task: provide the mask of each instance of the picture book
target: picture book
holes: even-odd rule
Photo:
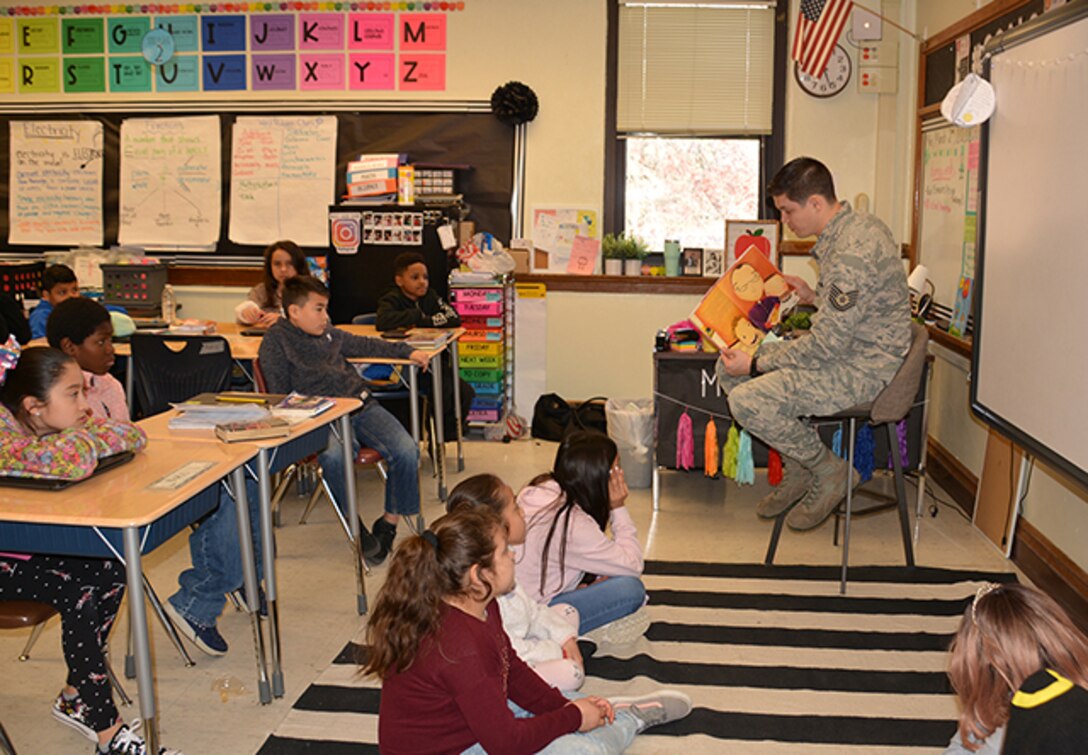
[[[215,435],[224,442],[234,442],[281,437],[285,437],[290,434],[290,423],[284,419],[276,417],[271,417],[267,419],[219,424],[215,425]]]
[[[697,307],[690,318],[704,336],[720,349],[736,349],[753,355],[764,337],[797,303],[797,295],[778,269],[758,248],[750,247],[714,284]]]
[[[325,397],[310,397],[293,392],[272,407],[272,411],[275,416],[291,421],[295,421],[317,416],[334,406],[335,402]]]

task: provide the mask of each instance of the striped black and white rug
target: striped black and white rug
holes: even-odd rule
[[[653,622],[644,639],[622,648],[603,646],[587,664],[586,693],[630,696],[666,686],[688,692],[697,706],[690,717],[640,736],[630,752],[865,753],[933,752],[945,746],[954,731],[957,707],[946,677],[947,649],[964,609],[982,582],[1016,580],[1012,573],[982,573],[929,568],[859,567],[851,569],[847,596],[838,595],[838,567],[738,565],[685,562],[647,562],[645,577]],[[297,701],[276,731],[264,743],[259,755],[359,753],[376,750],[379,691],[373,682],[355,676],[354,645],[349,644]]]

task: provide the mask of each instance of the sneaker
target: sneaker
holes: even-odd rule
[[[85,737],[92,741],[97,743],[98,739],[96,732],[88,723],[87,715],[88,711],[86,705],[78,695],[71,699],[66,699],[61,692],[52,705],[52,715],[59,721],[77,730]]]
[[[685,694],[677,691],[663,690],[656,693],[638,697],[611,699],[615,712],[628,711],[638,722],[638,732],[640,733],[653,726],[657,726],[681,719],[689,715],[693,708],[692,700]]]
[[[378,563],[383,562],[393,548],[393,544],[397,530],[397,526],[386,521],[384,516],[380,516],[374,523],[372,529],[373,535],[377,540],[381,547],[381,551],[375,557]]]
[[[96,745],[94,752],[99,755],[147,755],[148,751],[145,740],[136,733],[135,729],[139,728],[141,724],[140,719],[134,719],[131,729],[129,725],[123,724],[110,741],[105,750]],[[159,746],[159,755],[183,755],[180,751]]]
[[[189,639],[201,650],[207,654],[214,656],[224,656],[228,650],[228,645],[215,626],[206,627],[190,621],[177,611],[170,601],[166,600],[163,604],[164,611],[170,617],[178,631]]]
[[[268,618],[268,606],[265,593],[262,587],[258,586],[258,599],[259,605],[258,610],[261,617]],[[243,609],[248,612],[248,603],[244,584],[235,591]]]
[[[603,643],[621,645],[632,643],[643,637],[651,622],[648,612],[644,606],[633,613],[611,622],[586,633],[585,638],[599,644]]]

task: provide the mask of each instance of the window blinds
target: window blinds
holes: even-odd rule
[[[631,0],[621,3],[619,18],[619,40],[617,130],[622,133],[651,133],[673,135],[757,135],[771,132],[774,61],[774,2],[726,0],[695,2],[639,1]]]

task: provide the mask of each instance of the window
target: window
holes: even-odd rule
[[[606,129],[606,231],[627,230],[644,238],[652,249],[661,250],[665,239],[679,239],[685,247],[724,248],[724,219],[756,219],[769,216],[762,194],[768,176],[781,165],[786,24],[788,0],[615,0],[610,16],[610,111]]]

